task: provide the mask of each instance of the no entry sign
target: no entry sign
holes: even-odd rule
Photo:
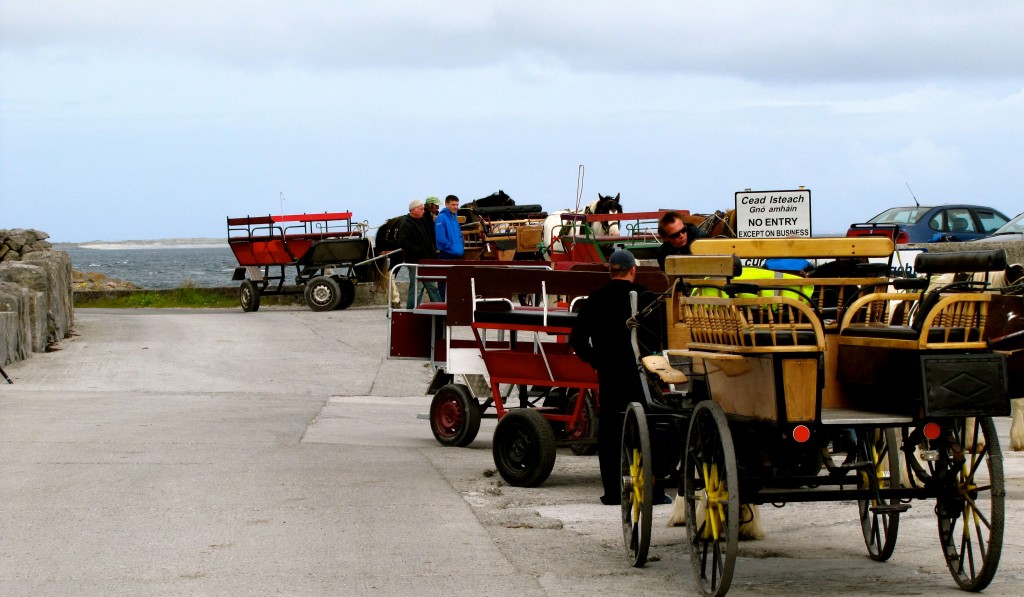
[[[777,191],[739,192],[735,194],[736,230],[738,238],[766,238],[811,237],[811,191],[807,189]]]

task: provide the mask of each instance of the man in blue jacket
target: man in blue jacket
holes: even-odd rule
[[[454,195],[448,195],[445,200],[445,209],[438,214],[435,221],[435,236],[439,259],[462,259],[464,252],[463,238],[460,225],[456,216],[459,206],[459,198]]]

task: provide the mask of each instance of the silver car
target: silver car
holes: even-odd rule
[[[1024,240],[1024,213],[1021,213],[1005,224],[1000,227],[989,236],[984,238],[976,240],[972,242],[1007,242]]]

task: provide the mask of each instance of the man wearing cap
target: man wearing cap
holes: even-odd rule
[[[610,281],[587,297],[574,322],[570,342],[577,355],[594,368],[598,376],[599,388],[598,454],[604,493],[600,499],[606,505],[620,504],[620,448],[623,413],[629,402],[643,395],[631,342],[627,320],[632,316],[629,298],[630,291],[637,291],[638,297],[648,292],[645,287],[634,282],[637,272],[635,257],[628,250],[616,249],[609,258]]]
[[[438,197],[434,196],[428,196],[423,203],[425,203],[426,215],[431,223],[435,222],[440,209],[440,201]]]
[[[425,203],[417,198],[409,202],[409,213],[399,226],[398,237],[398,242],[403,252],[403,258],[406,263],[415,264],[424,259],[431,259],[435,257],[434,235],[432,222],[425,217]],[[414,290],[416,285],[416,266],[412,264],[409,268],[410,284],[407,299],[407,309],[415,308],[418,299]],[[422,281],[421,293],[425,289],[431,302],[438,302],[442,300],[434,281]]]
[[[666,212],[659,220],[658,225],[659,236],[664,240],[657,252],[657,260],[660,267],[664,271],[667,256],[674,255],[687,255],[691,253],[690,247],[693,242],[702,236],[698,228],[692,224],[684,223],[682,215],[674,211]]]

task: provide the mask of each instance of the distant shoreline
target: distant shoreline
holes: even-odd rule
[[[119,250],[142,249],[181,249],[227,247],[227,240],[220,238],[182,238],[178,239],[136,240],[112,241],[103,241],[97,240],[80,243],[70,243],[58,242],[52,243],[54,249],[62,250],[67,249]]]

